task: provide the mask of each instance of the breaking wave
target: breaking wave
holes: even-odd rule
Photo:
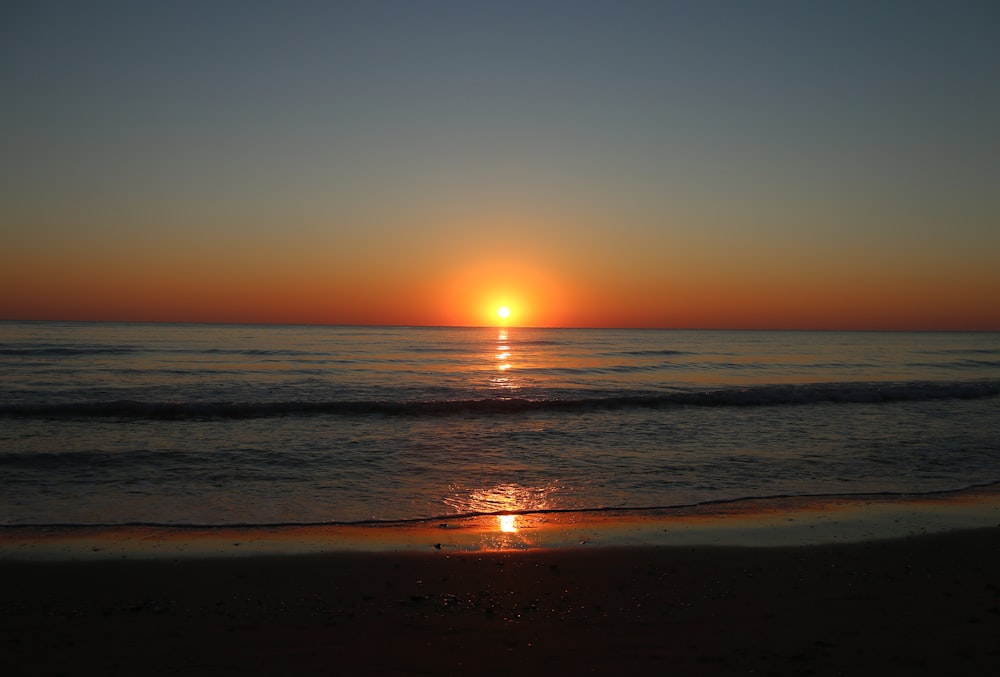
[[[0,405],[0,416],[20,418],[124,418],[139,419],[262,418],[280,416],[343,416],[376,415],[396,416],[499,415],[541,411],[578,411],[638,408],[787,406],[832,403],[837,404],[911,402],[951,399],[980,399],[1000,396],[1000,381],[973,381],[969,382],[869,382],[778,385],[651,393],[643,392],[584,397],[449,399],[391,401],[365,400],[229,402],[219,401],[149,401],[121,400],[51,403],[12,403]]]

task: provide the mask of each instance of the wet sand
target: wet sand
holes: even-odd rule
[[[317,554],[43,561],[0,560],[0,644],[5,674],[493,674],[879,674],[978,675],[1000,664],[1000,527],[845,544],[772,547],[661,546],[471,551],[330,552]]]

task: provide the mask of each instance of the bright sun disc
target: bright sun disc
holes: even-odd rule
[[[497,309],[497,315],[501,318],[507,319],[510,315],[510,309],[506,306],[502,306]]]

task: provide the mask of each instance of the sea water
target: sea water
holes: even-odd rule
[[[1000,334],[621,330],[595,329],[359,327],[0,322],[0,525],[153,524],[176,525],[258,525],[411,520],[506,512],[656,508],[774,496],[931,494],[1000,482]]]

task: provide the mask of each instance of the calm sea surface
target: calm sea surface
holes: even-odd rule
[[[0,524],[268,524],[404,520],[506,511],[660,507],[774,495],[939,492],[1000,481],[1000,333],[881,333],[257,326],[0,322]]]

